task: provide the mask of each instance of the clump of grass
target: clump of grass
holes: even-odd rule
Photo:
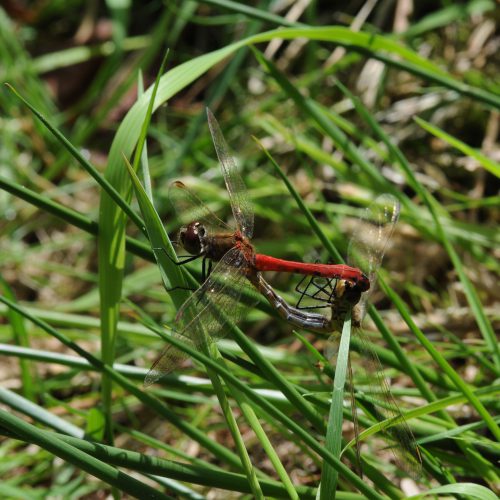
[[[109,487],[136,496],[196,495],[218,490],[238,496],[307,498],[332,496],[328,473],[339,473],[336,496],[403,497],[418,493],[493,497],[499,474],[494,465],[498,447],[498,379],[500,356],[495,335],[498,273],[496,215],[499,200],[493,184],[500,170],[493,158],[499,104],[489,47],[496,42],[489,15],[494,2],[477,2],[419,13],[399,36],[378,20],[383,12],[376,9],[360,31],[342,26],[313,28],[327,12],[310,9],[295,26],[264,11],[230,3],[224,7],[184,5],[175,12],[153,2],[148,10],[109,13],[117,28],[112,41],[75,42],[76,47],[37,50],[30,40],[40,40],[45,21],[41,15],[30,25],[0,14],[3,77],[19,95],[4,87],[1,92],[3,131],[0,174],[2,290],[0,298],[4,321],[0,351],[5,362],[0,413],[4,462],[2,497],[15,498],[32,494],[84,496]],[[305,331],[290,340],[290,329],[260,301],[239,326],[231,326],[220,352],[189,352],[196,363],[165,378],[160,385],[145,391],[140,382],[165,341],[158,336],[171,324],[188,292],[167,293],[163,288],[188,281],[161,251],[162,267],[157,268],[153,249],[165,246],[178,225],[166,200],[168,182],[182,178],[221,218],[229,217],[229,206],[205,123],[204,103],[213,107],[242,168],[256,214],[255,243],[259,251],[280,257],[324,260],[345,253],[352,221],[371,200],[384,191],[397,197],[402,205],[401,220],[387,255],[367,330],[420,447],[424,466],[421,476],[412,479],[394,463],[383,439],[369,409],[380,405],[376,394],[365,394],[360,420],[364,427],[362,457],[365,480],[354,472],[356,457],[350,442],[340,461],[332,451],[350,440],[340,429],[327,429],[332,380],[314,362],[325,341]],[[153,85],[128,106],[125,96],[134,96],[140,67],[148,83],[156,73],[150,64],[162,55],[165,32],[172,51],[167,72]],[[147,153],[137,154],[135,192],[125,162],[146,140],[144,125],[150,116]],[[76,89],[70,101],[55,103],[47,89],[46,81]],[[293,302],[293,279],[269,276],[282,295]],[[279,164],[285,183],[249,136],[256,135]],[[66,30],[73,6],[49,14]],[[196,47],[180,34],[196,27],[199,39]],[[85,74],[82,62],[91,68],[86,86],[80,84]],[[347,405],[343,412],[346,423],[354,419]],[[364,387],[354,363],[354,383]],[[28,443],[37,444],[37,454],[29,454]],[[134,30],[129,29],[128,19],[138,19]],[[272,56],[272,43],[283,43]],[[98,20],[90,10],[84,19]],[[352,349],[363,351],[353,338]],[[188,268],[198,278],[199,267]]]

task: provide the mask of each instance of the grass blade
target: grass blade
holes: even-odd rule
[[[340,458],[342,443],[342,430],[344,399],[344,391],[347,374],[347,370],[349,359],[349,350],[351,330],[351,316],[349,311],[346,316],[344,323],[337,356],[336,357],[336,366],[328,422],[328,426],[325,441],[325,447],[335,456]],[[338,472],[333,468],[325,464],[322,472],[321,481],[321,487],[320,500],[326,500],[335,497],[338,481]]]
[[[416,116],[414,118],[415,122],[425,130],[449,144],[460,151],[465,155],[475,159],[485,169],[495,176],[500,178],[500,165],[483,154],[479,151],[475,149],[430,123]]]
[[[26,422],[3,410],[0,410],[0,424],[15,435],[18,439],[35,444],[98,478],[107,483],[135,497],[140,498],[146,495],[152,499],[166,499],[170,498],[145,483],[141,482],[122,472],[102,461],[95,458],[65,442],[56,437],[53,433],[47,434],[36,427]]]

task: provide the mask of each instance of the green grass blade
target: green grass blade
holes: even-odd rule
[[[103,193],[101,198],[99,228],[100,226],[99,251],[99,286],[101,301],[102,357],[108,364],[112,364],[114,357],[116,333],[122,289],[123,274],[125,263],[125,230],[126,218],[112,198]],[[105,177],[125,199],[129,200],[131,187],[129,175],[123,165],[123,157],[129,157],[136,145],[150,104],[153,91],[151,87],[135,104],[121,123],[110,150],[109,161]],[[193,61],[175,68],[162,77],[158,89],[158,97],[153,106],[154,110],[172,95],[217,62],[218,56],[228,54],[227,49],[201,57],[197,60],[206,62],[196,67],[192,66]],[[109,408],[111,403],[110,397],[111,388],[108,380],[103,379],[103,408]],[[107,440],[111,442],[111,428],[106,431]]]
[[[106,180],[95,168],[90,162],[83,157],[78,149],[56,128],[52,125],[48,119],[23,97],[9,84],[5,84],[33,113],[47,128],[66,149],[78,162],[84,168],[123,211],[128,214],[138,227],[142,227],[141,221],[132,211],[126,202],[113,185]]]
[[[97,459],[85,453],[56,437],[53,433],[49,434],[5,411],[0,409],[0,424],[15,435],[19,439],[29,443],[35,444],[81,469],[128,494],[137,498],[147,497],[153,499],[167,499],[172,498],[156,490],[145,483],[139,481],[109,465],[105,462]]]
[[[20,366],[22,386],[22,390],[25,397],[34,401],[36,397],[36,374],[31,363],[24,359],[20,359]],[[9,322],[12,328],[13,338],[14,341],[17,346],[28,348],[30,344],[29,336],[24,324],[23,318],[13,310],[9,309],[7,314]],[[17,300],[11,288],[2,276],[0,274],[0,289],[4,295],[12,301]]]
[[[144,188],[149,199],[153,199],[152,185],[150,172],[148,158],[148,153],[146,139],[147,127],[144,131],[144,139],[142,139],[142,132],[138,142],[138,147],[136,150],[136,157],[137,155],[137,151],[142,148],[142,152],[140,156],[140,170],[142,174]],[[138,97],[140,98],[144,93],[144,83],[142,73],[139,73],[138,78]],[[153,98],[148,109],[147,120],[149,123],[152,110],[152,103],[157,93],[153,93]],[[157,88],[160,76],[163,72],[163,67],[164,61],[161,69],[158,73],[155,83],[155,88]],[[134,171],[138,171],[138,167],[136,164]]]
[[[115,42],[107,41],[102,43],[90,46],[82,46],[72,47],[38,56],[33,61],[33,65],[35,70],[40,73],[45,73],[69,66],[86,62],[93,58],[108,57],[116,50]],[[123,40],[122,47],[125,52],[140,50],[147,48],[150,43],[150,36],[138,36],[136,37],[129,37]]]
[[[264,430],[254,410],[252,405],[238,389],[230,384],[228,384],[232,395],[237,402],[247,421],[251,427],[274,468],[288,495],[292,499],[299,500],[300,490],[294,486],[270,440]],[[262,480],[260,486],[263,487]]]
[[[0,176],[0,188],[33,205],[43,210],[92,235],[96,236],[100,233],[98,223],[74,210],[64,206],[15,182]],[[126,248],[134,254],[152,262],[154,261],[154,256],[149,246],[142,242],[127,236],[126,239]]]
[[[495,107],[500,109],[500,97],[491,92],[464,83],[453,78],[445,71],[388,36],[362,32],[354,32],[347,28],[335,26],[316,28],[285,28],[260,34],[245,41],[253,44],[265,41],[275,37],[286,39],[293,39],[297,37],[303,37],[310,40],[327,41],[333,42],[350,50],[356,51],[379,60],[390,66],[404,70],[421,77],[428,81],[437,83]]]
[[[139,389],[124,376],[119,373],[106,364],[101,360],[93,356],[66,336],[56,330],[44,321],[25,310],[5,297],[0,295],[0,302],[4,304],[38,326],[65,345],[91,364],[98,371],[104,373],[127,391],[132,394],[146,406],[152,409],[176,426],[188,436],[198,442],[221,460],[231,465],[237,469],[241,468],[239,458],[225,447],[214,442],[210,439],[201,431],[184,420],[180,418],[163,403],[145,392]],[[207,363],[208,358],[200,353],[195,353]],[[182,350],[186,347],[179,343],[178,348]]]
[[[480,330],[490,351],[497,370],[500,369],[500,348],[491,324],[486,315],[478,296],[477,292],[467,275],[463,267],[462,263],[451,242],[443,226],[441,219],[444,210],[435,199],[421,184],[416,177],[406,159],[398,147],[394,145],[388,136],[370,115],[358,99],[353,99],[356,108],[386,145],[408,180],[408,181],[419,195],[426,205],[430,213],[435,226],[435,234],[442,243],[450,257],[463,285],[466,296],[470,306],[474,314]],[[341,88],[347,95],[351,95],[345,87],[341,86]],[[410,205],[407,205],[407,209],[410,209]]]
[[[252,401],[256,402],[265,411],[280,421],[288,429],[293,432],[298,436],[330,465],[334,467],[342,473],[343,477],[355,486],[369,498],[382,498],[376,491],[369,487],[355,474],[332,454],[317,442],[311,435],[309,431],[297,423],[249,388],[246,384],[233,375],[217,362],[198,351],[172,337],[168,337],[160,331],[155,328],[152,329],[177,348],[189,354],[189,356],[199,361],[208,366],[226,380],[226,383],[234,385]]]
[[[407,39],[411,39],[430,31],[443,27],[448,26],[463,19],[467,19],[472,15],[479,15],[485,12],[492,11],[495,7],[495,2],[488,0],[476,0],[463,4],[450,4],[437,11],[426,16],[421,20],[415,23],[402,33],[402,36]]]
[[[458,483],[449,485],[432,488],[425,493],[410,497],[410,499],[415,500],[428,498],[429,495],[433,496],[438,495],[455,495],[459,497],[463,496],[470,498],[481,500],[494,500],[498,498],[494,492],[480,485],[472,483]]]
[[[465,155],[475,159],[483,168],[495,176],[500,178],[500,165],[483,154],[479,151],[475,149],[430,123],[422,119],[418,117],[414,117],[415,122],[421,127],[428,132],[444,141],[460,151]]]
[[[159,216],[130,163],[124,157],[124,162],[131,178],[135,192],[145,223],[145,227],[166,289],[169,290],[174,289],[171,293],[171,297],[178,310],[189,296],[187,289],[187,283],[183,268],[175,264],[177,260],[176,254]]]
[[[0,388],[0,401],[9,408],[25,415],[39,424],[43,425],[62,433],[79,438],[84,438],[84,432],[78,427],[53,414],[40,406],[5,388]]]
[[[462,377],[455,371],[433,344],[413,322],[405,305],[396,293],[383,282],[381,285],[385,292],[397,307],[419,342],[423,345],[442,371],[452,380],[455,385],[463,394],[480,415],[496,439],[500,440],[500,429],[495,421],[471,389],[468,384],[464,382]]]
[[[272,24],[291,27],[307,26],[301,23],[292,22],[284,18],[271,13],[266,10],[252,7],[243,3],[239,3],[228,0],[202,0],[202,3],[205,3],[226,9],[232,12],[236,12],[244,15],[249,18],[252,18]]]
[[[247,480],[244,475],[220,470],[205,466],[188,464],[184,462],[178,462],[123,449],[92,442],[85,440],[59,434],[58,438],[94,457],[103,460],[112,465],[150,474],[158,475],[185,482],[246,493],[251,493]],[[284,497],[285,491],[282,485],[277,481],[262,479],[261,484],[265,495],[279,498]],[[301,498],[314,498],[314,489],[302,486],[297,488]]]
[[[342,446],[342,430],[344,398],[344,390],[347,376],[351,330],[351,316],[349,311],[345,319],[341,336],[338,353],[336,357],[336,365],[332,396],[330,406],[327,431],[325,441],[325,446],[332,454],[340,459],[340,455]],[[337,489],[338,481],[338,471],[326,463],[323,468],[321,479],[321,487],[320,500],[327,500],[334,497]]]
[[[254,498],[264,500],[264,495],[258,477],[258,472],[253,465],[244,441],[239,429],[221,380],[216,372],[208,368],[207,372],[211,380],[214,391],[219,401],[226,423],[235,443],[237,451],[241,461],[242,467],[244,471],[251,489]],[[211,359],[215,360],[219,363],[223,363],[223,359],[214,343],[210,346],[212,352]],[[233,390],[232,392],[235,397],[241,401],[237,392]],[[244,412],[245,416],[248,413]]]
[[[142,125],[135,152],[133,164],[133,171],[136,172],[139,166],[139,162],[143,160],[143,153],[146,142],[147,134],[153,110],[153,105],[155,101],[161,77],[163,75],[169,55],[169,51],[167,50],[161,64],[153,86],[151,95],[146,112],[146,115]],[[140,99],[144,92],[141,84],[140,86],[141,90],[138,96]],[[149,182],[146,186],[146,191],[151,192],[151,187]],[[149,171],[147,174],[147,178],[149,178]]]

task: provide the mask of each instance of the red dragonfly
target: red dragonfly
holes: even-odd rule
[[[348,252],[348,261],[366,271],[371,285],[370,291],[363,290],[355,283],[344,280],[321,279],[312,275],[301,291],[301,296],[295,308],[289,307],[290,321],[300,327],[324,333],[337,332],[332,337],[333,352],[326,357],[333,357],[337,352],[339,335],[348,311],[352,310],[352,323],[356,330],[362,358],[361,367],[369,394],[379,394],[383,400],[381,411],[376,411],[381,418],[391,419],[398,424],[389,427],[385,432],[398,444],[392,449],[399,467],[406,471],[413,477],[419,477],[421,468],[421,457],[412,433],[389,389],[387,382],[382,374],[382,369],[378,356],[369,343],[361,328],[361,323],[366,311],[367,301],[375,286],[377,272],[380,266],[388,243],[399,216],[399,202],[390,195],[381,195],[366,211],[365,217],[358,222],[357,231],[351,239]],[[349,376],[352,410],[358,460],[360,466],[357,414],[353,390],[351,364],[349,359]],[[307,309],[315,309],[328,307],[331,311],[329,317],[317,313],[303,312]],[[316,302],[314,306],[301,306],[302,300],[307,297]]]
[[[261,275],[260,271],[275,271],[317,276],[332,280],[340,280],[362,291],[369,290],[370,280],[358,269],[345,265],[294,262],[256,253],[250,242],[254,226],[254,214],[244,183],[214,115],[207,109],[208,123],[229,196],[236,227],[232,229],[219,219],[181,182],[174,182],[170,190],[170,199],[181,219],[188,217],[190,222],[179,231],[180,242],[189,255],[179,265],[198,258],[203,258],[203,270],[208,260],[210,266],[215,263],[207,278],[183,305],[177,314],[174,323],[173,336],[199,350],[209,339],[215,341],[226,335],[225,325],[229,319],[235,323],[240,319],[247,305],[240,299],[244,293],[246,288],[255,288],[264,294],[273,307],[286,319],[292,321],[295,317],[299,320],[323,322],[322,316],[303,312],[289,306],[274,292]],[[145,385],[150,385],[175,368],[187,355],[168,344],[154,364],[145,379]]]

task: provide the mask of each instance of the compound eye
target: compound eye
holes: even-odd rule
[[[179,238],[182,245],[186,251],[192,255],[197,255],[201,253],[202,249],[202,241],[199,239],[203,237],[205,229],[199,222],[189,224],[187,227],[182,228],[179,233]]]

